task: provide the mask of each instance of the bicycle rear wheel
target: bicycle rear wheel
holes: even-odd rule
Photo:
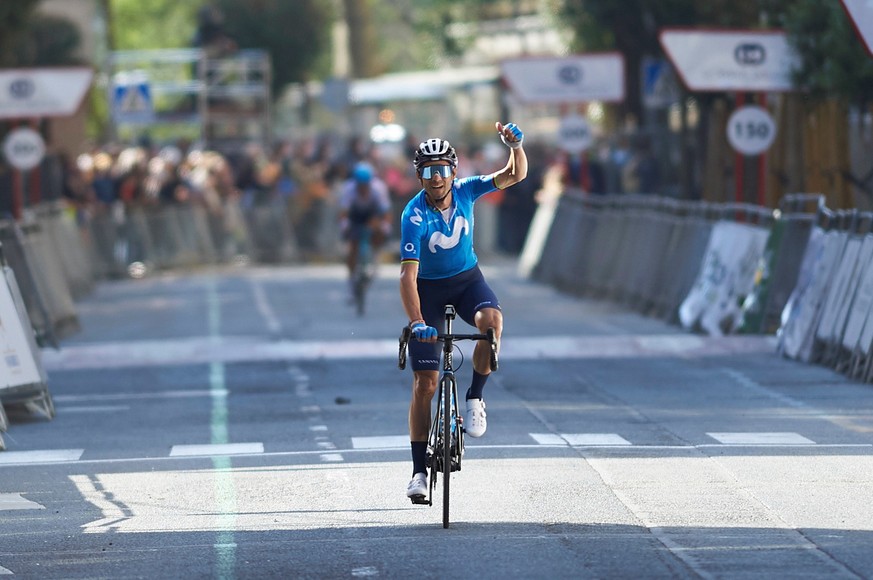
[[[354,298],[357,315],[362,317],[365,313],[366,307],[366,294],[369,281],[367,274],[361,271],[356,273],[354,284]]]
[[[443,473],[443,527],[448,529],[449,525],[450,501],[450,477],[452,469],[452,424],[453,420],[452,409],[452,395],[454,391],[454,378],[450,376],[445,376],[441,379],[443,383],[441,388],[443,397],[441,403],[443,406],[443,442],[442,451]]]

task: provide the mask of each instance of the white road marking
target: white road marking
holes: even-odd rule
[[[342,454],[337,453],[335,454],[323,454],[319,457],[321,457],[322,461],[329,462],[341,462],[345,460]]]
[[[278,334],[281,330],[281,323],[270,305],[262,285],[252,280],[251,284],[257,309],[264,320],[267,328],[272,334]]]
[[[62,449],[58,450],[42,450],[20,451],[7,451],[0,454],[0,464],[5,465],[28,464],[39,464],[78,461],[84,452],[84,449]]]
[[[532,433],[528,434],[541,445],[558,445],[583,446],[628,446],[632,444],[622,437],[616,434],[599,434],[595,433],[581,434],[553,434]]]
[[[230,392],[225,389],[223,390],[189,390],[161,391],[141,393],[116,393],[77,395],[53,395],[53,402],[58,403],[99,401],[117,401],[130,400],[191,398],[204,397],[227,396]]]
[[[105,465],[131,463],[153,463],[188,459],[189,456],[164,456],[160,457],[129,457],[125,458],[70,460],[42,462],[32,462],[33,465],[56,464],[95,465]],[[604,446],[624,450],[630,450],[651,452],[660,451],[702,449],[727,447],[723,444],[714,444],[686,445],[644,445]],[[474,449],[513,450],[523,450],[550,449],[556,446],[551,444],[520,444],[490,445],[477,443]],[[323,449],[300,451],[277,451],[260,453],[259,457],[267,458],[290,457],[304,457],[323,454]],[[409,450],[407,442],[403,447],[359,449],[350,448],[337,450],[343,453],[358,453],[401,452],[408,454]],[[815,449],[873,449],[873,444],[814,444]],[[782,449],[786,447],[797,447],[793,445],[772,444],[774,445],[737,445],[732,447],[770,447],[776,449]],[[560,447],[571,447],[565,442],[561,442]],[[0,452],[1,459],[10,452]]]
[[[152,340],[68,346],[59,351],[47,349],[41,354],[46,371],[90,369],[121,368],[137,366],[186,365],[206,364],[212,362],[305,361],[345,359],[397,359],[397,339],[358,339],[319,341],[273,341],[260,336],[241,337],[196,337],[173,340]],[[734,335],[715,337],[679,334],[658,335],[580,336],[573,335],[529,337],[519,337],[504,341],[501,346],[501,360],[553,360],[640,357],[693,357],[748,353],[775,353],[777,337],[765,335]],[[294,376],[298,371],[292,367],[288,371]]]
[[[593,433],[589,434],[562,434],[561,436],[572,446],[625,446],[632,444],[622,437],[616,434],[600,434]]]
[[[328,427],[325,425],[313,425],[309,427],[309,430],[315,432],[323,432],[328,431]]]
[[[93,406],[70,407],[64,406],[58,408],[58,413],[75,413],[108,412],[128,411],[132,408],[128,405],[95,405]]]
[[[0,566],[0,575],[13,575],[13,572],[7,569],[2,566]]]
[[[409,448],[409,435],[398,435],[396,436],[383,436],[361,437],[351,437],[353,449],[378,449],[399,448]]]
[[[539,445],[555,445],[564,446],[568,443],[559,435],[553,434],[531,433],[529,434]]]
[[[264,453],[263,443],[237,443],[235,444],[212,444],[190,445],[176,445],[171,448],[170,457],[195,456],[237,455],[250,454],[260,454]]]
[[[351,574],[354,577],[371,577],[379,575],[378,569],[372,566],[366,566],[352,569]]]
[[[37,503],[26,499],[19,493],[0,493],[0,511],[23,510],[32,510],[45,509],[45,507]]]
[[[711,433],[706,434],[724,445],[746,445],[750,446],[761,445],[815,445],[815,442],[796,433],[790,432],[761,432]]]

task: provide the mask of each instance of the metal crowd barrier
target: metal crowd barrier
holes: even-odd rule
[[[781,352],[793,357],[873,373],[870,350],[873,339],[873,325],[859,322],[873,308],[873,273],[869,273],[867,286],[861,285],[864,270],[854,265],[873,260],[873,239],[862,250],[861,235],[866,235],[873,220],[853,212],[832,212],[825,206],[822,194],[794,194],[783,197],[777,210],[749,204],[715,204],[641,195],[584,196],[575,192],[561,196],[539,260],[530,271],[533,278],[572,294],[617,302],[647,315],[658,317],[696,332],[779,334]],[[845,263],[839,272],[828,267],[836,262]],[[856,241],[848,245],[849,229]],[[823,255],[814,258],[809,248]]]
[[[39,343],[43,345],[52,345],[57,349],[59,334],[56,330],[55,321],[58,317],[48,299],[45,276],[39,276],[37,270],[40,265],[31,243],[29,243],[21,226],[13,221],[0,221],[0,239],[7,264],[16,274],[26,308]]]
[[[5,408],[11,405],[21,405],[29,410],[41,413],[51,420],[54,416],[54,405],[48,389],[48,378],[41,361],[41,352],[14,272],[6,260],[4,244],[0,243],[0,329],[0,350],[4,354],[0,366],[3,371],[0,375],[0,432],[5,432],[9,426]],[[6,449],[4,440],[0,436],[0,450]]]
[[[141,265],[145,270],[180,268],[227,262],[242,259],[265,263],[279,263],[292,261],[298,257],[297,245],[287,209],[284,202],[245,208],[235,199],[226,201],[220,208],[210,209],[197,205],[177,205],[109,210],[94,216],[89,222],[85,238],[94,273],[97,278],[115,278],[128,276],[131,264]]]

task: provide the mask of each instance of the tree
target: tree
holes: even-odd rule
[[[848,17],[837,2],[822,2],[814,0],[796,0],[785,15],[785,26],[789,34],[790,42],[800,56],[801,64],[795,75],[796,84],[806,89],[815,97],[838,96],[847,102],[863,108],[873,102],[873,60],[867,54],[856,36]]]
[[[642,113],[640,69],[644,56],[658,57],[663,55],[658,36],[661,29],[667,27],[710,26],[732,28],[755,28],[772,25],[770,14],[781,15],[786,0],[761,0],[757,2],[737,2],[733,0],[708,0],[704,3],[697,0],[624,0],[620,2],[609,0],[564,0],[560,13],[575,32],[575,48],[580,51],[601,50],[617,50],[625,56],[627,97],[623,112],[641,119]]]
[[[139,0],[105,0],[105,8],[109,21],[109,36],[112,40],[112,50],[133,50],[179,48],[188,47],[194,34],[198,4],[193,2],[179,2],[175,0],[150,0],[146,2]]]
[[[69,20],[34,13],[39,0],[19,0],[15,2],[0,2],[0,67],[19,67],[78,64],[77,60],[72,56],[78,48],[82,38],[75,26]]]
[[[289,83],[306,81],[319,76],[318,69],[325,64],[323,57],[330,51],[330,27],[335,16],[331,3],[320,0],[214,0],[213,4],[224,12],[225,32],[234,39],[240,48],[255,48],[267,50],[271,56],[273,71],[273,95],[280,95],[283,88]]]
[[[39,66],[64,66],[85,64],[82,60],[74,55],[81,45],[81,34],[77,26],[67,19],[51,16],[36,14],[30,20],[27,25],[27,34],[19,38],[14,50],[16,66],[28,67]]]
[[[372,14],[372,0],[343,0],[344,9],[349,38],[349,49],[351,60],[351,76],[355,78],[365,78],[374,76],[385,71],[376,49],[380,45],[376,41],[376,32],[374,20]]]

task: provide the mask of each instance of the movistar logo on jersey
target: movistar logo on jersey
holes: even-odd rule
[[[423,220],[422,213],[419,208],[414,208],[413,212],[417,215],[410,217],[410,222],[418,226],[420,226]]]
[[[452,228],[452,232],[451,236],[447,236],[441,232],[435,232],[431,235],[428,246],[431,253],[436,253],[437,247],[447,250],[453,248],[459,244],[462,234],[469,234],[470,230],[470,225],[464,216],[458,216],[454,221]]]

